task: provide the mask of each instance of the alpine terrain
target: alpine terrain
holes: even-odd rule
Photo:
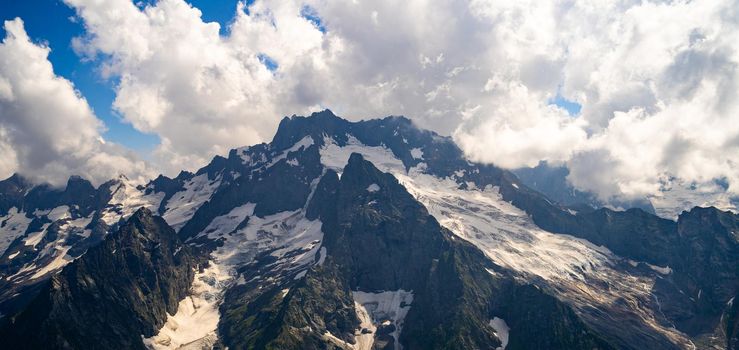
[[[619,211],[575,203],[574,195],[564,202],[549,185],[551,199],[528,186],[535,170],[517,172],[526,182],[509,170],[468,161],[452,139],[419,129],[403,116],[350,123],[328,111],[283,119],[272,142],[231,150],[227,157],[218,156],[195,173],[182,171],[176,178],[160,176],[140,186],[121,176],[96,187],[83,178],[71,177],[64,189],[34,184],[19,174],[0,182],[0,338],[4,349],[667,349],[739,349],[739,215],[712,207],[695,207],[673,219],[658,217],[649,202],[624,205],[637,208]]]

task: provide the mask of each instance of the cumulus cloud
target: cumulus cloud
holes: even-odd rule
[[[603,200],[656,195],[669,183],[710,183],[719,178],[729,193],[739,194],[738,123],[739,4],[734,0],[670,1],[524,1],[508,2],[481,0],[406,1],[261,1],[237,7],[227,35],[219,35],[219,24],[202,22],[200,11],[181,0],[160,0],[152,5],[138,6],[127,0],[65,0],[81,17],[88,34],[74,43],[80,53],[99,60],[106,75],[119,78],[115,106],[137,129],[158,134],[162,140],[155,159],[169,173],[202,164],[215,153],[225,154],[226,149],[269,139],[281,116],[328,107],[351,119],[397,114],[407,115],[420,125],[455,137],[470,158],[507,167],[532,166],[540,160],[567,164],[571,171],[570,181],[577,187],[598,193]],[[575,117],[550,102],[558,95],[583,106]]]
[[[133,160],[134,156],[114,144],[106,144],[100,134],[102,124],[95,116],[84,98],[80,96],[69,81],[54,74],[52,66],[48,59],[49,47],[31,42],[20,19],[4,22],[6,36],[0,46],[0,151],[3,155],[0,165],[0,176],[6,177],[14,172],[18,172],[36,181],[62,185],[70,175],[80,175],[97,183],[104,181],[118,174],[127,173],[136,179],[144,176],[147,167],[143,162]]]
[[[173,174],[181,170],[200,166],[215,154],[224,154],[231,148],[264,141],[273,134],[281,115],[306,112],[312,107],[304,103],[312,99],[309,95],[292,94],[284,80],[298,81],[293,77],[277,78],[293,66],[311,64],[305,59],[316,56],[311,51],[321,49],[323,35],[306,19],[300,17],[300,5],[286,3],[247,17],[242,7],[236,12],[231,37],[221,37],[218,23],[203,23],[199,10],[180,0],[166,0],[142,9],[127,0],[105,1],[68,0],[83,19],[89,35],[75,41],[78,51],[89,56],[101,55],[104,74],[119,78],[114,106],[137,130],[158,134],[162,141],[153,158],[165,173]],[[262,62],[265,56],[277,58],[280,72],[272,72]],[[291,21],[280,22],[278,31],[271,18],[289,16]]]

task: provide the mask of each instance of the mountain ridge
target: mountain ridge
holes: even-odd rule
[[[47,280],[40,292],[23,312],[4,321],[0,328],[0,333],[11,348],[107,348],[122,347],[143,349],[139,334],[150,335],[155,333],[164,322],[167,313],[175,313],[179,300],[185,297],[192,279],[192,271],[195,266],[188,248],[181,243],[174,232],[161,218],[152,216],[151,212],[143,208],[136,211],[118,231],[107,236],[101,244],[90,248],[81,258],[68,265],[58,274]],[[101,312],[105,307],[111,310]]]
[[[124,220],[143,207],[162,217],[193,252],[202,267],[195,271],[190,297],[211,320],[203,344],[214,344],[215,335],[229,347],[297,346],[295,333],[311,339],[311,346],[349,347],[375,344],[380,348],[399,344],[422,348],[503,346],[501,324],[509,326],[507,349],[541,346],[552,348],[602,347],[630,348],[647,339],[654,349],[689,348],[691,343],[708,348],[736,342],[736,319],[730,299],[737,291],[736,215],[709,208],[687,213],[676,221],[660,219],[640,210],[616,211],[605,209],[575,213],[526,186],[512,172],[489,165],[470,163],[452,140],[415,127],[409,119],[398,116],[350,123],[327,110],[305,117],[284,118],[272,142],[231,150],[227,157],[217,157],[195,173],[182,172],[175,178],[160,176],[141,187],[119,178],[91,190],[81,179],[69,180],[79,197],[66,198],[63,191],[34,192],[46,195],[6,208],[1,238],[14,236],[9,248],[0,254],[0,286],[6,294],[34,295],[39,284],[69,262],[77,260],[123,225]],[[398,202],[424,209],[436,226],[447,248],[437,251],[429,248],[413,249],[447,271],[432,287],[412,280],[433,268],[401,260],[400,248],[414,236],[377,241],[384,234],[404,232],[403,221],[416,222],[411,212]],[[430,311],[450,298],[431,298],[432,291],[441,292],[455,280],[465,298],[455,323],[443,322]],[[552,312],[551,322],[567,321],[568,327],[549,325],[559,333],[550,336],[551,344],[529,334],[546,323],[519,316],[528,313],[515,294]],[[169,317],[156,336],[147,333],[147,347],[162,348],[183,341]],[[17,175],[0,183],[0,203],[18,203],[24,183]],[[4,298],[0,292],[0,313],[13,314],[23,309],[29,298]],[[396,329],[370,323],[362,317],[382,311]],[[422,339],[425,320],[437,320],[438,340]],[[574,343],[568,332],[576,328],[592,335],[588,343]],[[308,304],[323,305],[301,321],[295,311]],[[391,312],[373,304],[385,297],[399,302]],[[190,323],[181,304],[171,319]],[[328,319],[331,309],[343,310],[340,318]],[[383,195],[390,186],[401,201]],[[303,334],[296,330],[308,326],[315,331]],[[479,299],[501,304],[492,309]],[[698,273],[698,268],[718,272],[709,275]],[[334,286],[329,294],[321,285]],[[451,340],[466,333],[470,338]],[[710,255],[699,254],[711,246]]]

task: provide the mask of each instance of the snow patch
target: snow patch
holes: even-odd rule
[[[174,194],[167,203],[165,211],[162,216],[165,220],[171,226],[177,231],[192,217],[197,209],[207,200],[208,200],[220,184],[221,180],[220,176],[214,181],[209,180],[207,174],[202,174],[194,177],[184,184],[184,190]]]
[[[604,322],[616,322],[614,318],[606,318],[593,310],[607,309],[625,319],[633,320],[643,329],[663,334],[676,343],[689,343],[685,335],[657,321],[656,310],[645,308],[634,308],[629,305],[650,304],[654,276],[628,274],[614,268],[614,262],[621,259],[604,247],[597,246],[586,240],[563,234],[554,234],[540,229],[525,212],[503,200],[497,188],[488,186],[483,189],[460,189],[457,183],[449,178],[443,179],[423,173],[412,167],[407,175],[399,170],[391,171],[413,196],[422,203],[437,220],[457,236],[470,242],[479,248],[495,263],[515,271],[525,280],[539,283],[544,282],[555,290],[564,300],[568,300],[575,309],[598,318]],[[618,304],[618,300],[626,300],[626,303]]]
[[[206,235],[210,238],[215,240],[225,235],[233,232],[238,226],[241,223],[245,220],[247,216],[251,216],[256,205],[252,203],[249,203],[233,208],[228,214],[214,218],[211,222],[199,235]]]
[[[122,218],[127,218],[140,208],[143,207],[156,211],[165,194],[161,192],[145,195],[143,191],[139,190],[136,185],[125,177],[121,177],[111,185],[109,190],[112,196],[105,209],[101,210],[101,219],[108,225],[112,225],[118,222]]]
[[[61,205],[63,206],[56,207],[51,210],[47,215],[48,219],[53,222],[63,219],[70,218],[71,216],[69,209],[69,206],[65,205]]]
[[[42,239],[45,235],[46,231],[44,226],[44,229],[40,230],[40,231],[29,234],[23,241],[26,246],[30,246],[35,247]]]
[[[4,254],[11,243],[16,239],[24,234],[32,219],[27,217],[24,212],[19,212],[17,208],[13,207],[8,212],[6,216],[2,220],[2,224],[0,228],[0,255]]]
[[[369,192],[376,192],[380,190],[380,187],[376,183],[372,183],[374,184],[369,185],[366,190]]]
[[[320,249],[319,256],[319,261],[316,263],[320,266],[322,266],[324,264],[326,257],[326,249],[325,247],[321,247]]]
[[[327,330],[322,336],[323,340],[328,341],[332,343],[338,347],[338,348],[346,350],[354,350],[355,346],[335,336],[330,332]]]
[[[180,301],[176,315],[169,315],[165,324],[155,336],[143,339],[145,344],[149,349],[178,349],[182,348],[199,349],[211,348],[217,342],[217,326],[220,318],[219,309],[227,284],[232,280],[232,276],[226,269],[215,262],[211,262],[210,266],[201,273],[196,273],[191,290],[191,295]]]
[[[306,149],[315,143],[311,136],[305,136],[291,147],[283,151],[272,159],[269,164],[266,165],[266,168],[272,167],[272,166],[288,156],[289,153],[298,151],[302,149]],[[288,160],[288,164],[294,165]],[[297,160],[295,160],[295,166],[297,166]]]
[[[314,145],[314,141],[312,137],[310,136],[305,136],[299,141],[295,144],[289,149],[287,150],[290,152],[294,152],[300,150],[301,148],[306,149],[311,146]]]
[[[370,315],[365,306],[354,300],[355,311],[360,321],[360,327],[355,333],[355,337],[356,343],[353,347],[358,350],[371,350],[374,343],[374,338],[378,329],[373,323]]]
[[[376,329],[378,325],[387,324],[394,324],[395,330],[389,334],[394,338],[395,349],[403,349],[399,342],[399,337],[402,330],[404,319],[410,309],[413,299],[413,293],[409,291],[405,291],[401,289],[396,291],[387,291],[376,293],[357,291],[352,292],[353,298],[355,302],[355,307],[360,306],[357,310],[358,315],[365,314],[369,316],[372,325]],[[375,331],[371,332],[372,340],[370,343],[368,338],[362,338],[362,343],[363,349],[370,349],[374,340]],[[363,324],[367,321],[363,320]]]
[[[419,148],[412,148],[410,152],[411,156],[415,159],[423,159],[423,151]]]
[[[31,272],[37,268],[36,264],[32,263],[28,264],[24,264],[24,265],[19,271],[12,275],[8,277],[7,276],[7,280],[11,280],[16,281],[21,278],[28,275]]]
[[[663,267],[658,266],[650,264],[647,264],[651,269],[663,275],[669,275],[672,271],[672,270],[669,266]]]
[[[238,279],[235,281],[236,285],[242,285],[246,284],[246,282],[245,278],[243,274],[240,274]]]
[[[672,269],[668,266],[664,267],[662,267],[644,262],[635,261],[630,259],[625,260],[633,267],[637,267],[639,264],[643,264],[647,266],[652,270],[662,275],[668,275],[672,273]]]
[[[307,270],[304,270],[295,275],[294,280],[298,280],[303,278],[307,274]]]
[[[508,344],[509,338],[509,333],[510,329],[506,322],[502,318],[495,317],[490,320],[489,324],[494,330],[496,335],[501,342],[501,346],[496,349],[500,350],[504,350]]]
[[[245,147],[240,147],[235,149],[236,153],[241,159],[242,164],[250,164],[252,160],[251,156],[248,154],[248,150],[252,147],[251,146],[247,146]]]
[[[55,247],[54,249],[57,251],[53,260],[45,265],[40,269],[35,272],[29,279],[36,279],[44,276],[49,273],[59,270],[65,266],[70,262],[75,259],[67,255],[67,253],[71,248],[69,245],[64,247]]]
[[[362,154],[364,158],[371,162],[380,169],[404,169],[403,163],[395,157],[391,151],[385,147],[376,146],[372,147],[364,145],[352,135],[347,135],[348,139],[346,146],[338,146],[332,138],[328,137],[324,137],[324,144],[319,151],[321,158],[321,162],[326,168],[334,170],[340,173],[348,162],[349,158],[352,153],[358,153]]]

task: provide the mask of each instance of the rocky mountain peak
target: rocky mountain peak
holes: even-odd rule
[[[287,117],[283,118],[271,143],[272,148],[279,150],[287,148],[293,145],[305,136],[311,136],[315,142],[319,142],[323,139],[322,135],[329,135],[340,134],[348,128],[349,122],[336,116],[332,111],[327,109],[323,111],[314,113],[307,117],[297,116]]]
[[[7,214],[8,210],[13,207],[20,207],[26,191],[33,185],[18,173],[14,173],[12,176],[4,180],[0,181],[0,215],[4,215]]]
[[[232,150],[227,157],[217,157],[195,173],[183,172],[175,178],[160,176],[141,187],[116,178],[96,189],[81,179],[70,179],[67,190],[38,186],[26,189],[18,178],[0,182],[0,204],[10,208],[0,219],[5,248],[0,256],[0,312],[0,322],[19,320],[4,330],[23,340],[39,329],[86,348],[91,344],[76,329],[89,329],[95,335],[116,334],[101,347],[140,348],[142,334],[148,346],[175,348],[187,344],[200,347],[265,348],[418,349],[462,348],[633,349],[647,343],[654,349],[690,348],[690,344],[729,344],[737,329],[731,302],[738,288],[736,217],[712,208],[691,210],[674,222],[640,210],[584,209],[565,208],[524,184],[511,172],[492,165],[470,162],[451,139],[417,127],[404,116],[349,122],[328,111],[283,119],[272,142]],[[122,316],[123,324],[92,313],[93,306]],[[91,286],[109,285],[121,290],[96,289]],[[88,318],[109,328],[84,323]],[[123,309],[100,300],[115,300]],[[70,329],[57,330],[64,324],[75,325]]]
[[[372,188],[368,192],[375,192],[379,190],[379,186],[375,183],[379,181],[384,182],[383,175],[372,163],[368,161],[359,153],[356,152],[351,154],[346,165],[343,170],[341,179],[342,185],[355,187],[359,190],[367,190],[364,188],[375,184],[378,189]]]

